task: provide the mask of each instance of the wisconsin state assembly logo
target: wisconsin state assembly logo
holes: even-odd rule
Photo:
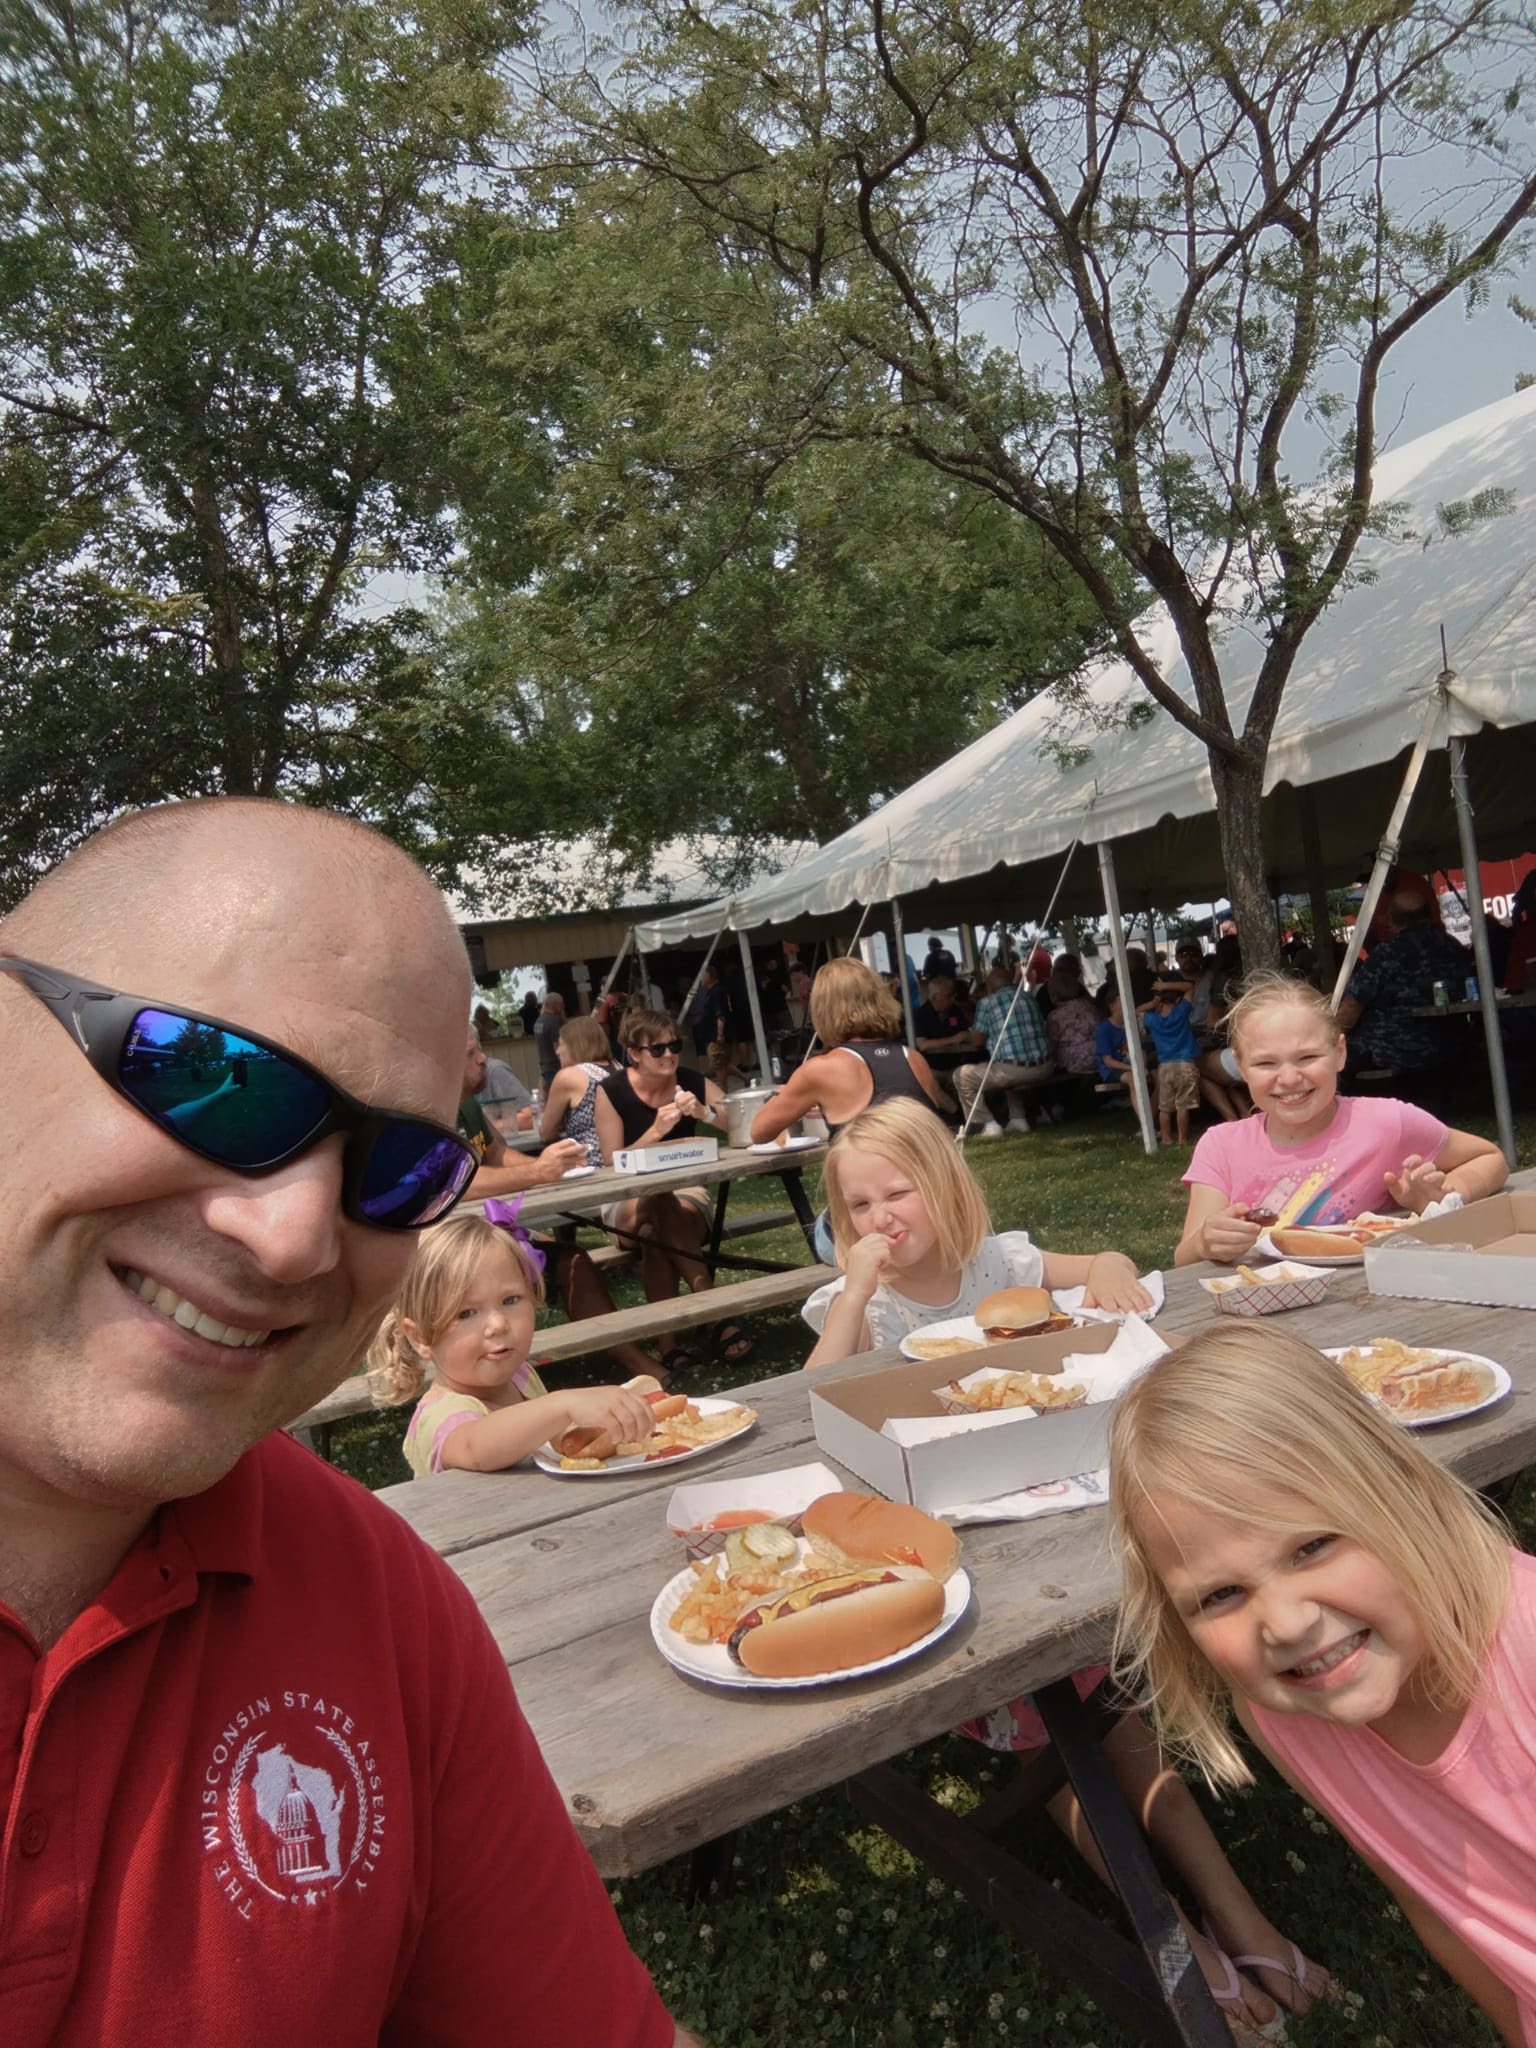
[[[364,1894],[375,1877],[385,1845],[386,1805],[380,1770],[371,1744],[346,1708],[320,1693],[289,1689],[250,1699],[231,1715],[208,1754],[199,1786],[203,1848],[215,1883],[241,1917],[249,1919],[263,1897],[313,1911],[348,1887]]]

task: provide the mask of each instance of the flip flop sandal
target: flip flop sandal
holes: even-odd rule
[[[692,1365],[691,1357],[682,1346],[674,1346],[663,1353],[660,1362],[660,1370],[655,1376],[660,1382],[663,1393],[669,1394],[683,1391],[683,1381]]]
[[[1247,2048],[1259,2043],[1285,2043],[1287,2039],[1283,2012],[1278,2008],[1271,2020],[1260,2024],[1247,2013],[1245,1991],[1237,1969],[1241,1959],[1228,1956],[1207,1927],[1201,1931],[1225,1973],[1221,1985],[1208,1985],[1212,2000],[1221,2009],[1236,2040]],[[1271,1964],[1275,1968],[1284,1970],[1282,1965]]]
[[[1261,1955],[1242,1955],[1231,1959],[1237,1969],[1266,1970],[1292,1981],[1300,1992],[1313,2004],[1328,2002],[1331,1986],[1320,1993],[1312,1993],[1306,1981],[1307,1958],[1294,1942],[1287,1942],[1291,1960]]]
[[[755,1340],[737,1323],[729,1320],[716,1326],[715,1337],[723,1359],[731,1363],[743,1362],[750,1357],[755,1347]]]

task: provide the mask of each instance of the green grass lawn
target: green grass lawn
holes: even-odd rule
[[[685,1903],[685,1866],[668,1865],[612,1888],[625,1928],[675,2014],[713,2048],[974,2048],[991,2041],[1055,2048],[1133,2048],[1134,2038],[1037,1957],[1011,1940],[830,1792],[741,1830],[728,1890],[693,1909]],[[1496,2035],[1424,1953],[1383,1890],[1328,1827],[1267,1772],[1252,1790],[1207,1805],[1229,1856],[1274,1922],[1335,1973],[1351,2000],[1288,2026],[1297,2048],[1356,2042],[1363,2048],[1496,2048]],[[1112,1244],[1148,1267],[1170,1262],[1185,1202],[1179,1180],[1187,1152],[1145,1157],[1128,1118],[1109,1115],[967,1148],[998,1228],[1023,1227],[1048,1248],[1080,1253]],[[901,1766],[962,1812],[999,1784],[1011,1765],[963,1738],[948,1737],[910,1753]],[[755,1355],[734,1367],[711,1362],[696,1339],[697,1391],[713,1391],[798,1367],[812,1342],[796,1310],[754,1318]],[[1082,1902],[1112,1918],[1115,1911],[1045,1819],[1019,1826],[1007,1845]],[[338,1430],[336,1460],[375,1487],[408,1475],[398,1450],[403,1414]],[[1526,1477],[1510,1510],[1525,1548],[1536,1538],[1536,1482]],[[801,1257],[798,1231],[750,1242],[768,1256]],[[1518,1120],[1521,1161],[1536,1157],[1536,1115]],[[763,1182],[747,1182],[733,1192],[745,1207],[763,1207]],[[621,1301],[638,1298],[633,1276],[621,1276],[614,1288]],[[600,1381],[597,1367],[560,1371]],[[643,1768],[643,1731],[637,1731],[636,1768]]]

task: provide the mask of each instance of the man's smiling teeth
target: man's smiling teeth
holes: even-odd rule
[[[229,1348],[250,1348],[267,1341],[271,1334],[270,1329],[246,1329],[218,1321],[167,1287],[131,1269],[124,1269],[122,1276],[126,1285],[144,1301],[185,1329]]]
[[[1364,1644],[1369,1634],[1368,1630],[1362,1629],[1317,1658],[1289,1668],[1286,1675],[1293,1678],[1308,1678],[1322,1674],[1336,1666]]]

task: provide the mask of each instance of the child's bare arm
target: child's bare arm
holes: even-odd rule
[[[653,1430],[650,1408],[642,1396],[624,1387],[575,1388],[518,1402],[456,1428],[442,1446],[442,1467],[483,1472],[503,1470],[532,1455],[540,1446],[574,1428],[614,1428],[621,1442],[643,1442]]]
[[[860,1239],[849,1254],[844,1286],[832,1300],[819,1341],[806,1361],[806,1369],[841,1360],[873,1348],[865,1312],[890,1256],[890,1241],[882,1234],[872,1233]]]
[[[1135,1263],[1127,1256],[1110,1250],[1091,1255],[1043,1254],[1042,1281],[1048,1289],[1086,1288],[1084,1306],[1102,1308],[1116,1313],[1139,1312],[1152,1306],[1152,1298],[1139,1279]]]

